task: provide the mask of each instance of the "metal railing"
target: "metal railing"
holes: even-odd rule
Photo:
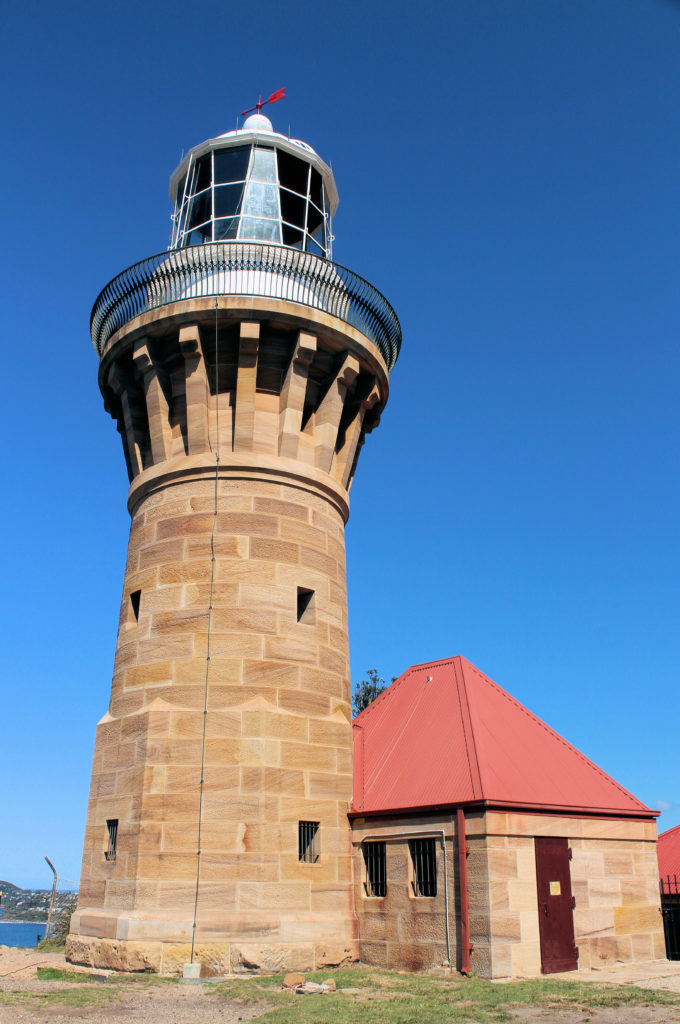
[[[680,960],[680,883],[676,874],[672,876],[668,875],[660,880],[661,907],[662,911],[667,958],[675,961]]]
[[[90,328],[94,346],[100,356],[112,334],[141,313],[177,301],[228,294],[278,298],[307,305],[335,316],[358,330],[375,343],[391,371],[398,356],[401,343],[401,329],[396,313],[381,293],[365,280],[346,268],[311,254],[286,247],[252,242],[224,242],[168,251],[151,257],[128,268],[106,285],[95,302],[91,315]]]

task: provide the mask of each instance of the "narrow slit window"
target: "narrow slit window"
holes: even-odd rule
[[[437,896],[436,859],[436,851],[435,840],[431,838],[410,840],[409,844],[413,869],[413,888],[415,897],[433,897]]]
[[[363,852],[365,868],[365,887],[366,895],[370,897],[386,897],[386,842],[370,842],[363,845]]]
[[[105,854],[105,860],[111,862],[116,860],[117,839],[118,831],[118,819],[109,819],[106,821],[108,845]]]
[[[309,589],[297,587],[297,621],[308,624],[314,624],[315,620],[314,597],[315,592]]]
[[[141,597],[141,590],[137,590],[130,593],[129,597],[131,614],[130,619],[131,622],[138,622],[139,618],[140,603]]]
[[[316,863],[319,858],[319,844],[318,840],[319,822],[300,821],[298,833],[299,862],[304,863]]]

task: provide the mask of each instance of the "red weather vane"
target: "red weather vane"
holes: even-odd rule
[[[249,109],[241,112],[241,116],[245,116],[255,110],[259,114],[263,106],[267,104],[274,103],[284,98],[285,98],[285,87],[274,92],[264,101],[262,101],[260,96],[256,105]]]

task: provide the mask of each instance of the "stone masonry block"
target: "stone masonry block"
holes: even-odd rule
[[[513,850],[509,851],[490,849],[488,852],[488,875],[490,881],[500,881],[517,878],[517,853]]]
[[[654,933],[660,926],[660,915],[658,905],[640,906],[618,907],[613,910],[613,921],[615,935],[629,935],[643,933]]]
[[[250,542],[250,557],[254,559],[260,559],[276,563],[298,564],[300,560],[300,546],[287,541],[262,539],[258,537],[253,537]]]
[[[574,911],[574,927],[577,941],[581,938],[590,938],[612,933],[614,926],[614,911],[610,908],[602,907],[594,909],[577,908]]]

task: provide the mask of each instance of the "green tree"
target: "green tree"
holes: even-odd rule
[[[386,689],[387,685],[382,677],[379,676],[376,668],[366,670],[366,674],[368,678],[364,679],[355,686],[352,702],[353,713],[355,717],[371,703]]]

